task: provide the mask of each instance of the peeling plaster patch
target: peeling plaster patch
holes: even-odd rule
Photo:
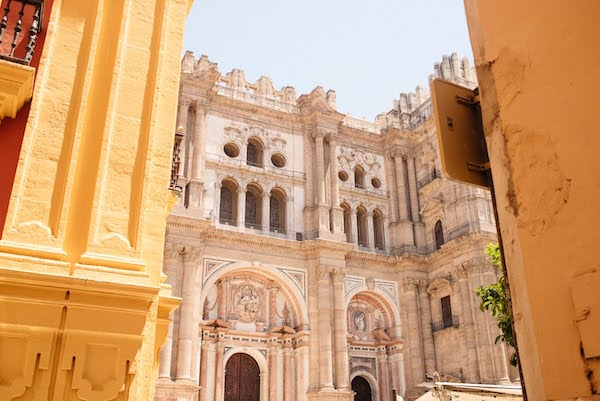
[[[555,150],[555,146],[548,136],[529,131],[522,127],[514,125],[503,126],[507,154],[511,155],[510,166],[510,173],[511,177],[506,195],[515,215],[518,219],[518,226],[527,230],[531,236],[535,236],[543,233],[551,226],[554,219],[561,211],[569,199],[571,179],[565,177],[560,167],[558,155]],[[522,197],[526,192],[527,198]]]
[[[488,63],[491,75],[497,78],[495,82],[499,85],[496,89],[498,94],[499,108],[504,110],[511,105],[514,101],[523,91],[523,85],[527,77],[528,64],[524,63],[522,57],[513,52],[507,47],[501,49],[497,57]]]

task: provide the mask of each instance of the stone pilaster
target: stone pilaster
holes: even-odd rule
[[[403,158],[403,154],[396,150],[392,155],[394,159],[395,172],[396,180],[396,186],[398,202],[398,221],[408,220],[408,207],[407,190],[405,181],[404,162]]]
[[[318,197],[317,200],[319,205],[325,204],[325,191],[324,168],[324,148],[323,144],[325,133],[321,131],[317,131],[313,134],[315,141],[316,179],[317,193]]]
[[[425,372],[428,374],[432,374],[437,370],[436,365],[435,347],[434,346],[432,331],[432,322],[431,305],[427,291],[427,287],[428,283],[425,281],[420,281],[418,286],[419,296],[419,313],[421,321],[421,331],[423,344],[423,348],[425,368]]]
[[[194,296],[196,289],[196,271],[201,253],[200,249],[195,248],[185,250],[183,256],[182,297],[183,299],[180,310],[177,365],[176,372],[176,380],[186,382],[197,383],[198,378],[191,376],[193,354],[192,349],[194,338],[197,334],[197,324],[199,323],[194,321],[194,311],[198,308],[197,301],[198,297]]]
[[[418,308],[418,289],[419,281],[412,279],[404,279],[402,283],[405,295],[406,303],[407,329],[406,338],[408,338],[410,359],[408,362],[408,368],[410,380],[409,388],[414,388],[417,384],[421,383],[425,376],[424,350],[423,349],[420,319]],[[415,394],[407,394],[411,396]]]
[[[280,346],[278,342],[275,336],[269,339],[269,344],[267,353],[268,357],[268,370],[269,390],[269,394],[268,401],[277,401],[277,396],[278,370],[277,365],[278,367],[277,359]]]
[[[343,273],[333,270],[330,274],[332,284],[333,298],[333,309],[334,317],[333,322],[335,354],[335,389],[346,390],[350,389],[349,380],[349,361],[347,341],[346,339],[347,327],[346,312],[344,298],[344,287],[343,283],[344,277]]]
[[[409,194],[411,217],[412,222],[419,222],[420,220],[419,208],[418,197],[418,191],[416,183],[415,165],[415,161],[414,156],[406,159],[407,165],[408,184],[409,190]]]
[[[333,362],[332,357],[333,353],[332,344],[332,337],[331,318],[330,311],[332,311],[331,303],[329,274],[327,268],[322,265],[318,267],[318,308],[319,312],[318,317],[319,349],[319,390],[329,391],[333,390],[333,373],[332,366]]]
[[[390,401],[391,396],[390,391],[389,379],[388,358],[386,352],[385,347],[382,347],[382,350],[378,353],[377,357],[378,371],[378,380],[380,396],[380,401]]]
[[[343,219],[343,210],[340,206],[339,195],[339,187],[337,159],[336,148],[337,150],[337,143],[335,139],[335,136],[332,132],[329,136],[330,158],[330,179],[331,189],[330,188],[331,195],[331,217],[333,234],[341,238],[341,236],[344,232]]]
[[[458,302],[461,306],[461,319],[460,323],[465,339],[465,345],[467,352],[467,358],[465,359],[464,370],[467,382],[477,383],[481,381],[478,367],[480,363],[479,358],[479,345],[475,330],[473,314],[481,311],[474,306],[474,300],[475,292],[470,288],[468,280],[468,269],[462,266],[453,271],[453,279],[458,282],[458,291],[455,292]]]
[[[214,400],[217,401],[223,400],[224,388],[224,349],[225,345],[222,341],[222,333],[218,332],[218,339],[216,344],[216,348],[215,363],[214,367],[215,371],[214,394]]]
[[[204,168],[205,146],[205,133],[206,129],[205,112],[201,105],[196,105],[196,120],[194,125],[193,148],[191,171],[191,176],[188,189],[189,193],[189,203],[188,207],[191,209],[190,213],[202,217],[203,213],[203,208],[204,176],[203,178]]]

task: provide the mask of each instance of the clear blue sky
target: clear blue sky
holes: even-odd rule
[[[393,100],[402,92],[414,91],[416,85],[427,86],[427,76],[433,71],[433,63],[441,59],[441,55],[456,52],[461,56],[472,57],[462,0],[295,0],[195,0],[187,22],[184,49],[194,51],[196,58],[205,53],[211,61],[218,63],[220,72],[224,74],[234,68],[241,68],[251,83],[263,75],[270,76],[276,89],[289,85],[296,88],[298,95],[309,92],[317,85],[336,90],[337,107],[340,112],[373,120],[376,114],[390,110]]]

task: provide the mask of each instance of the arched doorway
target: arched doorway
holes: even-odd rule
[[[247,354],[241,353],[235,353],[227,362],[225,372],[225,378],[224,401],[260,401],[260,384],[259,367],[255,360]]]
[[[351,389],[355,392],[354,401],[372,401],[371,388],[367,380],[361,376],[355,376],[351,383]]]

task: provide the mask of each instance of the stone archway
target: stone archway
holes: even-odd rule
[[[259,366],[255,360],[249,355],[244,353],[236,353],[228,359],[225,369],[224,401],[260,401],[260,371]]]
[[[354,397],[354,401],[372,401],[372,394],[371,387],[369,383],[366,379],[361,376],[357,376],[352,379],[351,386],[352,389],[355,393]]]

